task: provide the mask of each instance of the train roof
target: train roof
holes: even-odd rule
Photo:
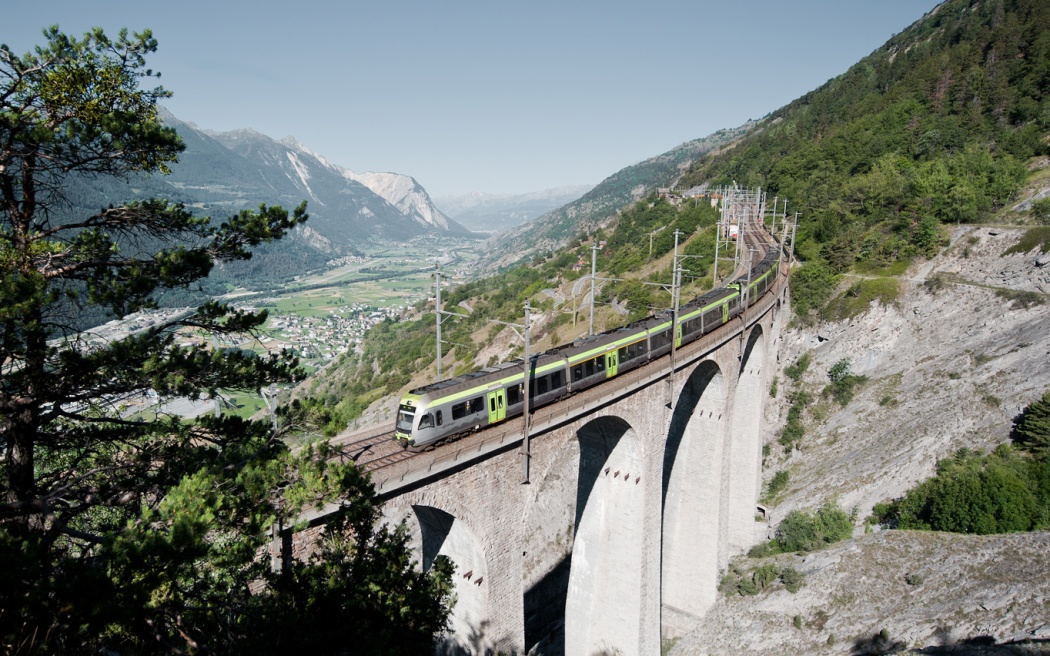
[[[492,383],[517,376],[521,376],[524,372],[524,361],[522,357],[479,370],[427,385],[411,390],[411,394],[418,395],[429,394],[444,397],[476,388],[480,391]],[[561,355],[555,351],[548,351],[530,356],[532,376],[541,375],[550,363],[560,363],[564,360]]]

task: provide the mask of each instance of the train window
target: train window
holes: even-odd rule
[[[428,413],[421,418],[419,426],[420,429],[429,428],[433,428],[433,416]]]
[[[443,411],[440,410],[436,411],[436,422],[439,427],[443,424],[443,419],[442,412]]]
[[[521,383],[517,385],[512,385],[506,389],[507,405],[513,405],[522,402],[522,393],[523,387]]]
[[[490,412],[495,413],[496,411],[496,397],[494,396],[490,398]]]
[[[584,367],[585,377],[589,377],[594,375],[595,369],[594,371],[595,360],[589,360],[584,363]]]
[[[484,411],[484,404],[483,397],[479,396],[467,402],[467,410],[468,414],[473,414]]]
[[[605,370],[605,356],[600,356],[594,360],[597,372],[601,372]]]
[[[468,401],[463,403],[453,405],[451,410],[452,414],[452,418],[454,421],[460,419],[464,417],[468,414],[467,409]]]
[[[580,381],[583,377],[583,369],[582,365],[576,365],[573,370],[573,381],[575,382]]]
[[[564,383],[562,379],[562,373],[560,370],[554,372],[550,375],[551,383],[551,388],[556,389],[564,386]]]
[[[504,396],[502,395],[497,395],[496,400],[498,408],[502,409],[504,406]]]
[[[651,339],[652,349],[655,350],[661,348],[670,344],[670,330],[669,328],[651,335]]]
[[[623,362],[628,360],[632,357],[629,354],[629,347],[621,347],[618,351],[618,356],[620,361]]]
[[[402,406],[398,411],[397,430],[406,433],[411,432],[414,415],[414,411],[411,407]]]
[[[542,376],[537,379],[536,382],[538,394],[545,394],[548,390],[549,380],[547,376]]]

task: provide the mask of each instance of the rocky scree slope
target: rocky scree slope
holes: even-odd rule
[[[836,495],[842,508],[858,510],[857,538],[816,553],[776,557],[805,573],[805,586],[794,595],[778,584],[754,597],[722,597],[692,633],[678,641],[671,653],[677,656],[729,654],[808,654],[881,653],[912,648],[922,653],[961,653],[1014,654],[1050,651],[1050,533],[1034,533],[984,537],[900,531],[866,533],[860,525],[875,503],[896,497],[934,473],[936,462],[963,447],[987,451],[1008,440],[1013,417],[1050,387],[1050,304],[1024,306],[1001,296],[1002,289],[1050,294],[1050,258],[1038,252],[1001,256],[1023,235],[1023,228],[957,227],[949,247],[936,258],[916,266],[901,280],[902,292],[894,304],[874,306],[848,321],[788,330],[780,349],[779,390],[764,419],[772,452],[765,465],[765,480],[781,469],[790,473],[790,484],[770,510],[770,531],[791,509],[813,509]],[[786,452],[775,440],[786,418],[789,382],[782,369],[808,352],[813,360],[801,382],[818,400],[806,415],[806,433],[798,449]],[[853,372],[869,379],[845,408],[818,399],[832,364],[849,359]],[[986,647],[966,643],[1023,641],[1036,640],[1035,644]],[[746,568],[763,562],[742,557],[736,562]]]

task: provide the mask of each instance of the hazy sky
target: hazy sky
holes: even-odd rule
[[[839,74],[934,7],[935,0],[655,0],[649,2],[546,0],[374,0],[370,1],[160,0],[0,0],[0,40],[20,55],[42,40],[40,29],[56,22],[63,31],[80,34],[89,27],[152,29],[160,48],[148,61],[174,96],[164,104],[179,118],[218,131],[249,127],[275,138],[291,135],[335,163],[356,171],[392,171],[413,176],[434,196],[475,191],[521,193],[565,185],[594,184],[620,169],[688,141],[764,115]]]

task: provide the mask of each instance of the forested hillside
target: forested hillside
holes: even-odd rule
[[[736,128],[720,130],[706,137],[689,141],[667,152],[621,170],[611,175],[577,200],[542,216],[535,221],[498,235],[490,241],[486,261],[491,265],[503,266],[520,262],[538,252],[542,253],[561,248],[574,236],[591,232],[608,223],[619,210],[649,195],[661,187],[668,187],[679,177],[683,168],[707,154],[727,145],[755,127],[751,121]]]
[[[465,303],[475,310],[470,320],[449,323],[453,342],[475,346],[453,349],[454,365],[464,370],[488,362],[474,362],[474,353],[493,341],[495,330],[480,328],[488,319],[519,320],[526,298],[540,311],[550,311],[550,331],[573,319],[541,291],[589,273],[570,271],[572,264],[589,263],[589,238],[608,241],[598,260],[599,275],[627,279],[606,285],[598,303],[617,301],[623,323],[669,303],[666,293],[640,282],[669,282],[670,263],[666,260],[676,227],[689,233],[715,218],[647,200],[627,210],[633,195],[657,187],[736,183],[764,188],[769,195],[789,200],[788,213],[800,212],[796,253],[806,264],[793,272],[792,291],[795,311],[809,319],[846,317],[875,298],[892,299],[898,287],[892,278],[859,282],[829,306],[842,273],[848,271],[877,276],[897,276],[915,259],[931,256],[947,239],[943,224],[988,221],[1016,196],[1028,179],[1028,163],[1048,152],[1046,137],[1050,122],[1050,4],[1036,0],[949,0],[844,73],[753,125],[721,132],[614,174],[572,205],[544,216],[521,233],[505,236],[491,258],[517,262],[528,254],[532,261],[455,291],[446,305]],[[434,365],[433,318],[416,315],[416,320],[378,328],[374,336],[413,347],[396,349],[398,363],[380,341],[366,343],[361,354],[348,354],[316,382],[315,392],[329,404],[354,405],[354,415],[369,401],[408,383],[421,370]],[[683,253],[704,256],[688,261],[695,287],[700,289],[712,263],[713,233],[700,231],[684,244]],[[497,360],[513,358],[512,340]],[[696,158],[684,176],[677,167]],[[667,226],[653,236],[653,255],[648,250],[650,233]],[[556,246],[575,233],[567,249]]]
[[[1050,4],[1039,0],[949,0],[846,72],[765,118],[762,129],[742,139],[733,148],[700,161],[683,177],[682,184],[736,180],[791,200],[800,217],[797,253],[810,264],[800,274],[810,282],[806,307],[819,306],[830,294],[835,274],[851,269],[868,272],[932,253],[944,238],[940,225],[988,220],[1011,199],[1027,179],[1026,162],[1047,152],[1046,134],[1050,127]]]

